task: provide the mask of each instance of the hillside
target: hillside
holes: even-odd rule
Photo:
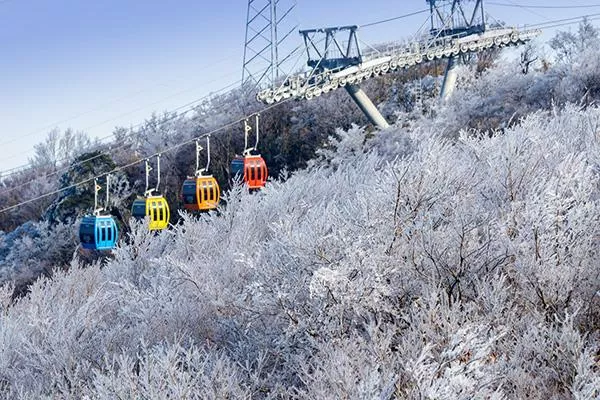
[[[464,68],[462,87],[452,101],[444,105],[427,104],[427,115],[397,108],[398,123],[388,130],[371,132],[357,126],[342,128],[303,167],[271,182],[263,191],[252,194],[235,184],[226,194],[219,212],[194,216],[184,213],[175,228],[154,235],[136,222],[110,258],[91,261],[73,251],[73,223],[26,223],[10,245],[3,238],[0,256],[13,267],[28,271],[52,268],[51,260],[60,258],[70,266],[47,274],[14,299],[14,282],[0,288],[0,393],[7,398],[163,398],[466,399],[600,399],[600,289],[598,239],[600,235],[600,108],[596,106],[600,68],[595,49],[587,46],[576,63],[556,65],[522,74],[517,63],[506,63],[481,74]]]
[[[537,112],[501,135],[451,141],[431,130],[394,128],[378,134],[363,145],[364,131],[354,128],[308,169],[296,173],[283,183],[274,182],[260,194],[250,195],[239,187],[230,192],[220,216],[186,217],[178,228],[154,236],[138,225],[133,231],[131,244],[123,244],[106,264],[80,269],[75,261],[70,270],[34,284],[29,295],[9,306],[10,288],[3,289],[1,370],[5,393],[33,398],[41,395],[110,398],[223,397],[387,398],[391,396],[415,398],[593,398],[598,396],[598,264],[597,239],[600,234],[598,108],[582,111],[570,106],[552,114]]]

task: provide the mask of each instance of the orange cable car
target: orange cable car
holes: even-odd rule
[[[259,155],[253,155],[251,151],[256,151],[259,139],[259,114],[255,115],[256,124],[255,128],[256,134],[256,141],[254,147],[248,147],[248,134],[252,129],[248,124],[248,120],[244,120],[245,146],[243,156],[236,156],[231,163],[231,174],[234,176],[243,176],[243,180],[250,189],[259,189],[265,186],[268,176],[268,170],[265,160]]]
[[[199,169],[199,155],[203,149],[196,140],[196,171],[194,177],[189,177],[183,182],[182,191],[182,197],[185,209],[192,211],[206,211],[216,209],[219,203],[220,197],[220,188],[216,179],[211,175],[202,175],[207,171],[210,164],[210,134],[207,138],[207,164],[205,168]]]

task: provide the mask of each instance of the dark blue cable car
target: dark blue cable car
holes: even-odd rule
[[[118,229],[113,217],[111,216],[85,216],[80,223],[79,234],[81,244],[84,249],[99,250],[109,250],[115,248],[118,237]]]
[[[235,177],[242,176],[243,178],[244,172],[244,158],[242,157],[236,156],[231,162],[231,168],[230,166],[231,175]]]

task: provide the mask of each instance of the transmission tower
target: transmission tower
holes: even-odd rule
[[[290,38],[298,26],[293,20],[293,13],[296,7],[296,0],[249,0],[248,4],[242,79],[242,86],[253,85],[250,87],[273,87],[290,72],[290,64],[293,53]]]

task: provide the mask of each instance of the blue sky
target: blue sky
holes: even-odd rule
[[[0,171],[24,164],[33,153],[33,146],[42,140],[51,128],[83,130],[96,137],[109,136],[115,126],[128,126],[140,123],[153,112],[173,109],[240,79],[247,0],[180,0],[176,2],[150,0],[0,0],[0,148]],[[301,28],[367,23],[427,8],[426,0],[298,0],[296,18]],[[597,12],[600,8],[570,9],[530,9],[488,4],[487,12],[512,25],[539,22]],[[360,32],[360,38],[368,44],[410,37],[425,20],[426,14],[367,28]],[[554,0],[497,0],[496,3],[549,6],[569,6],[594,4],[593,0],[558,1]]]

